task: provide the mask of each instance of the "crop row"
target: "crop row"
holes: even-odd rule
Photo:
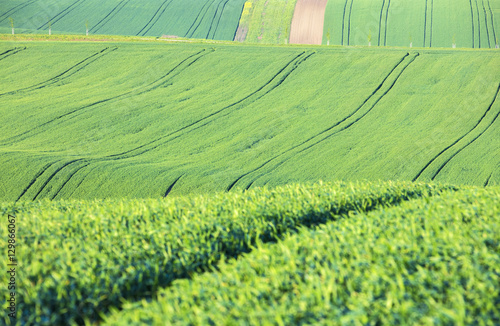
[[[177,279],[189,277],[195,273],[207,270],[222,257],[237,257],[262,242],[271,242],[304,226],[312,226],[360,213],[393,205],[414,198],[431,196],[452,188],[418,183],[360,183],[356,184],[337,183],[305,186],[286,186],[272,190],[262,189],[240,193],[220,193],[216,195],[185,198],[180,197],[163,200],[44,201],[1,205],[2,214],[14,213],[18,221],[18,255],[24,276],[19,280],[18,319],[22,325],[38,324],[52,325],[96,320],[111,307],[120,307],[122,300],[136,300],[154,297],[157,291]]]
[[[206,325],[293,325],[297,324],[334,325],[498,325],[500,321],[499,299],[500,275],[500,188],[481,189],[475,188],[407,202],[398,207],[387,208],[337,221],[310,230],[302,229],[300,233],[287,236],[276,244],[262,245],[237,260],[228,259],[210,273],[195,275],[192,279],[175,281],[171,286],[160,291],[156,300],[124,304],[124,310],[106,317],[104,325],[169,325],[173,324]]]

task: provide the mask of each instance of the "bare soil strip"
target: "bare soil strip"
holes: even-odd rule
[[[322,42],[324,20],[324,16],[327,2],[327,0],[298,0],[296,4],[290,30],[290,44],[321,44]]]

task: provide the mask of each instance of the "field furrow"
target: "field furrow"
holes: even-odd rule
[[[120,11],[122,9],[127,5],[130,0],[122,0],[105,16],[96,24],[91,28],[89,30],[90,33],[96,33],[111,20],[113,19],[113,17],[117,15]]]
[[[87,0],[76,0],[76,1],[54,16],[49,19],[49,21],[43,24],[39,27],[36,29],[39,30],[49,28],[49,24],[55,24],[71,12],[80,5]]]
[[[22,3],[12,8],[1,14],[0,15],[0,23],[9,18],[9,15],[13,15],[14,14],[18,11],[31,4],[37,1],[38,0],[29,0],[27,1]]]
[[[136,36],[140,35],[145,36],[158,21],[164,13],[173,0],[165,0],[156,11],[149,21],[146,24],[136,35]]]
[[[83,60],[72,66],[67,69],[61,73],[49,79],[31,86],[26,87],[18,89],[4,93],[0,93],[0,96],[16,94],[20,92],[32,91],[47,87],[66,79],[69,78],[80,71],[84,69],[91,64],[105,56],[110,53],[118,49],[117,47],[110,48],[108,47],[102,50],[91,55]]]
[[[27,47],[15,47],[17,48],[10,49],[0,54],[0,61],[5,59],[9,57],[27,49]]]
[[[500,91],[500,84],[499,84],[492,101],[484,113],[473,127],[463,135],[441,151],[426,164],[412,180],[415,181],[422,177],[425,177],[426,171],[430,170],[433,171],[430,177],[431,180],[434,180],[444,167],[458,154],[464,149],[475,141],[491,127],[500,114],[500,110],[497,112],[491,110],[496,102]],[[477,132],[477,134],[465,145],[455,151],[453,150],[466,137]],[[454,151],[448,158],[435,169],[431,165],[433,166],[440,163],[434,163],[437,161],[448,151]],[[484,124],[483,121],[487,121]]]

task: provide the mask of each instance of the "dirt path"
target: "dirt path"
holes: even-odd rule
[[[327,0],[298,0],[296,4],[291,26],[290,35],[290,44],[321,44],[322,40],[325,10],[326,8]]]

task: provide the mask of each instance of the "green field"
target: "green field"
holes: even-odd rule
[[[244,2],[244,0],[153,0],[146,1],[132,0],[111,1],[107,0],[48,0],[10,0],[0,3],[0,33],[10,32],[11,28],[9,18],[14,18],[14,26],[18,33],[30,33],[47,34],[50,25],[53,33],[62,34],[85,34],[87,22],[89,34],[112,35],[158,36],[167,35],[191,38],[225,40],[233,40],[238,24]]]
[[[67,325],[73,323],[96,322],[103,317],[108,325],[223,324],[241,323],[282,325],[335,321],[341,323],[428,323],[432,320],[456,324],[476,322],[487,325],[498,323],[500,316],[494,306],[499,296],[500,193],[499,187],[463,188],[412,182],[360,183],[335,182],[330,184],[290,185],[273,189],[260,188],[242,193],[220,193],[209,195],[158,199],[71,201],[44,201],[0,204],[2,216],[15,215],[17,235],[17,255],[22,272],[18,280],[18,325]],[[6,228],[0,228],[0,237],[7,238]],[[6,271],[6,260],[0,260],[0,267]],[[1,316],[7,325],[13,324],[6,316]]]
[[[457,47],[472,48],[496,48],[500,31],[500,0],[424,0],[416,1],[394,0],[379,0],[375,1],[367,0],[356,1],[352,0],[329,0],[326,8],[323,38],[323,44],[328,44],[328,36],[331,45],[367,45],[370,39],[372,46],[406,46],[431,47],[440,47],[451,48],[454,43]]]
[[[289,47],[254,47],[218,44],[90,43],[82,42],[0,42],[1,107],[0,170],[9,172],[0,174],[0,200],[121,198],[154,197],[242,189],[265,185],[274,186],[293,182],[349,180],[416,180],[478,185],[499,185],[500,179],[499,113],[500,58],[495,51],[360,49]]]

